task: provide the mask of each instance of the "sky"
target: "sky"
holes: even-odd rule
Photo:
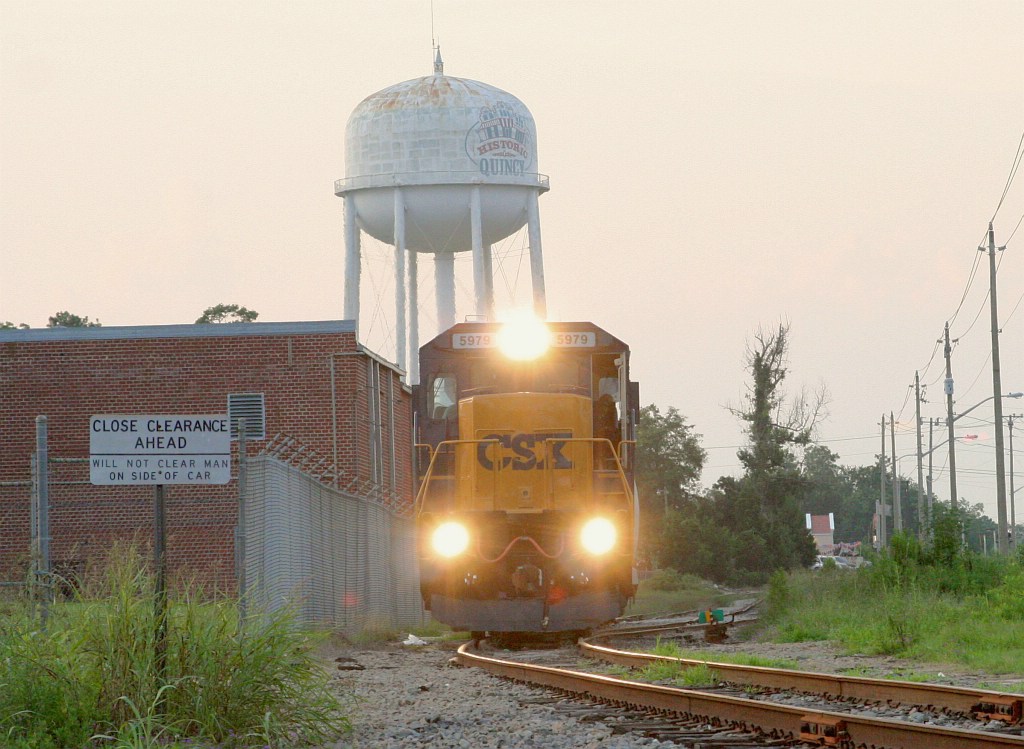
[[[432,73],[432,38],[441,44],[446,74],[479,80],[513,93],[528,106],[537,124],[539,169],[552,180],[540,202],[549,317],[593,321],[628,343],[643,402],[680,410],[709,453],[704,483],[738,472],[743,426],[727,407],[742,405],[746,389],[745,352],[757,331],[790,325],[788,392],[828,388],[828,415],[814,435],[847,465],[868,465],[879,452],[881,414],[896,414],[898,456],[915,453],[913,382],[916,370],[927,387],[923,418],[944,417],[943,356],[936,344],[949,320],[957,414],[993,395],[987,256],[977,250],[992,219],[997,246],[1002,391],[1024,388],[1024,174],[1010,178],[1024,133],[1024,69],[1020,54],[1022,2],[725,2],[565,0],[433,0],[259,2],[3,1],[0,5],[0,320],[44,327],[49,316],[64,309],[110,326],[188,323],[217,303],[237,303],[260,312],[260,322],[342,318],[344,203],[333,194],[333,181],[344,176],[344,123],[363,98],[390,85]],[[992,401],[957,422],[957,463],[958,494],[996,518]],[[368,345],[393,359],[388,252],[366,242],[361,332]],[[523,232],[499,247],[498,305],[512,306],[530,295]],[[1024,417],[1015,428],[1016,487],[1024,486]],[[948,500],[946,449],[934,453],[935,490]],[[424,341],[432,334],[432,290],[422,290]],[[1006,400],[1004,414],[1024,414],[1024,400]],[[900,459],[901,474],[916,477],[915,460]],[[460,281],[461,306],[471,286]]]

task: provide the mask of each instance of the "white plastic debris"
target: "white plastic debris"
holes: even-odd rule
[[[406,639],[402,643],[403,645],[412,646],[422,646],[427,645],[426,641],[410,633]]]

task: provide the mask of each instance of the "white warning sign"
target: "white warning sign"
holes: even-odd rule
[[[225,484],[231,479],[230,432],[227,415],[118,415],[92,416],[90,420],[90,480],[93,485]]]

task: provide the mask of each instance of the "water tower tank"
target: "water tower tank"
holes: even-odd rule
[[[482,244],[490,245],[513,234],[526,223],[530,197],[547,190],[547,179],[537,173],[537,137],[533,117],[520,99],[498,88],[473,80],[437,74],[395,84],[367,97],[353,110],[346,127],[346,177],[336,183],[336,194],[351,193],[360,229],[380,241],[394,245],[394,187],[403,187],[406,216],[406,249],[432,253],[458,252],[472,249],[470,210],[472,186],[480,186]]]
[[[418,253],[433,254],[438,323],[444,330],[456,323],[455,253],[472,251],[475,316],[486,320],[495,318],[492,245],[527,226],[535,314],[546,317],[538,196],[549,189],[547,177],[537,172],[537,136],[533,116],[519,99],[505,91],[477,81],[444,75],[439,50],[434,63],[434,74],[390,86],[364,99],[350,115],[346,129],[346,177],[335,182],[335,194],[345,199],[345,317],[357,321],[360,307],[361,231],[395,248],[395,358],[402,369],[408,360],[410,382],[417,382],[416,357],[418,350]]]

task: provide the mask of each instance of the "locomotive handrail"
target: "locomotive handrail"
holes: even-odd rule
[[[623,494],[628,500],[632,500],[632,495],[627,482],[624,469],[614,446],[610,440],[606,438],[578,437],[572,438],[557,437],[559,438],[548,438],[544,440],[545,445],[550,442],[568,443],[577,442],[596,444],[603,443],[607,444],[610,452],[615,462],[616,471],[623,489]],[[554,494],[553,482],[552,461],[546,461],[544,468],[549,495],[553,498]]]
[[[433,460],[434,450],[433,446],[428,443],[414,443],[415,464],[418,470],[419,463],[417,450],[425,448],[428,453],[428,469]],[[426,472],[424,472],[424,479],[426,476]]]
[[[499,439],[477,439],[473,440],[446,440],[439,443],[432,453],[430,462],[415,500],[415,514],[422,514],[423,506],[433,473],[434,465],[444,446],[450,445],[457,449],[457,445],[468,444],[501,444]],[[501,467],[501,461],[494,461],[491,471],[492,475],[492,510],[497,491],[497,474]]]
[[[627,462],[623,460],[624,452],[625,454],[624,447],[628,445],[632,445],[635,446],[637,442],[636,440],[622,440],[619,442],[618,453],[618,457],[621,465]]]
[[[434,450],[433,446],[428,443],[414,443],[414,449],[427,449],[429,458],[432,462],[433,459]]]

